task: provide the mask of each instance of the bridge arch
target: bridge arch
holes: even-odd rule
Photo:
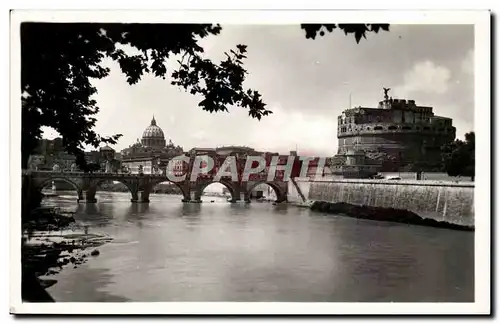
[[[270,181],[264,181],[258,181],[247,187],[246,193],[247,197],[250,197],[252,191],[257,187],[263,184],[267,185],[273,189],[276,195],[276,202],[281,202],[286,201],[287,197],[287,193],[285,189],[281,186],[274,182]]]
[[[221,184],[228,189],[230,194],[231,194],[231,201],[235,201],[240,199],[240,192],[234,183],[222,180],[218,181],[212,181],[204,183],[198,184],[196,188],[196,199],[201,199],[201,197],[205,189],[209,186],[217,183]]]
[[[112,181],[113,182],[118,182],[126,186],[131,195],[133,199],[137,200],[137,188],[135,188],[135,186],[123,179],[117,178],[113,178],[111,179],[93,179],[89,184],[89,186],[86,192],[86,200],[89,202],[95,202],[96,200],[95,195],[97,191],[102,184],[106,182]]]
[[[49,177],[44,179],[39,182],[35,185],[35,190],[36,190],[41,193],[42,193],[43,188],[44,188],[49,184],[55,181],[62,181],[67,183],[73,186],[73,187],[77,193],[78,199],[79,200],[83,199],[83,191],[82,184],[68,177],[62,176],[51,176]]]
[[[164,179],[160,179],[153,182],[151,182],[151,186],[149,189],[149,193],[154,193],[154,191],[155,187],[159,185],[164,183],[173,184],[182,191],[183,199],[188,200],[189,200],[190,196],[189,195],[189,189],[187,189],[183,182],[181,183],[172,181],[166,178]]]

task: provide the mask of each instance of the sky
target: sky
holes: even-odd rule
[[[414,99],[418,105],[432,106],[436,115],[453,118],[453,123],[457,130],[457,138],[463,138],[466,132],[474,131],[474,27],[470,25],[391,25],[389,32],[371,33],[357,45],[353,36],[346,36],[338,30],[315,40],[306,39],[299,25],[224,25],[221,34],[200,40],[208,58],[222,60],[224,52],[234,48],[236,44],[246,44],[248,52],[244,65],[248,72],[244,87],[259,90],[272,113],[259,121],[248,116],[248,110],[238,107],[231,107],[228,113],[208,113],[197,106],[201,99],[171,85],[169,80],[163,80],[147,74],[137,85],[130,86],[116,64],[110,60],[103,63],[112,69],[107,78],[93,82],[99,91],[95,98],[100,108],[95,129],[101,135],[123,134],[118,143],[112,147],[119,152],[140,138],[154,115],[158,125],[163,129],[167,142],[170,139],[186,151],[194,147],[216,147],[226,145],[245,145],[259,150],[286,153],[297,148],[301,155],[333,156],[337,151],[337,116],[350,106],[376,107],[383,98],[383,87],[392,89],[389,94],[394,98]],[[56,136],[54,132],[46,129],[45,136],[49,138]],[[175,68],[176,62],[169,62]]]

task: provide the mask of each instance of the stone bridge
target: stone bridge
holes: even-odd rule
[[[232,181],[230,177],[223,177],[218,181],[214,181],[213,176],[199,176],[196,181],[191,181],[187,176],[185,181],[171,181],[164,175],[153,175],[147,174],[143,175],[131,174],[97,173],[69,172],[35,171],[23,171],[23,183],[29,186],[31,190],[41,191],[45,186],[53,181],[60,180],[71,184],[77,192],[79,202],[96,203],[96,193],[100,184],[109,181],[118,181],[125,185],[129,190],[131,194],[131,201],[135,203],[149,202],[149,195],[157,184],[164,182],[169,182],[175,184],[182,192],[183,197],[182,202],[201,202],[201,197],[204,189],[209,185],[213,183],[220,183],[227,187],[231,195],[231,202],[236,202],[242,200],[249,203],[251,191],[257,186],[265,183],[274,189],[277,198],[276,202],[282,202],[287,200],[287,194],[288,188],[286,182],[278,180],[272,181],[267,181],[267,174],[253,175],[249,181]]]

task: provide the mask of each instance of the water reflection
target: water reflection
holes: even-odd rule
[[[201,211],[201,204],[193,203],[184,203],[179,206],[181,216],[185,216],[200,215]]]
[[[79,204],[76,210],[75,216],[75,220],[80,223],[86,225],[90,225],[93,227],[104,227],[110,224],[113,220],[115,213],[114,208],[112,204],[106,204],[100,203],[98,204],[87,203],[83,204]]]
[[[273,205],[275,206],[274,211],[275,213],[283,215],[287,214],[289,205],[283,204],[276,204],[278,205]]]
[[[128,209],[127,216],[134,216],[139,217],[142,215],[147,214],[150,208],[149,203],[131,203],[129,208]]]

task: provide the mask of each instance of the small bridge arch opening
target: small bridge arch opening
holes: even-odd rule
[[[150,190],[150,194],[157,194],[178,195],[182,195],[184,200],[185,199],[189,199],[189,193],[180,183],[169,181],[171,180],[164,180],[153,184],[151,189]]]
[[[114,180],[104,180],[98,183],[98,191],[104,191],[123,192],[129,192],[130,190],[128,186],[122,182]]]
[[[236,200],[240,198],[238,190],[230,183],[223,181],[215,181],[199,185],[196,191],[196,198],[200,199],[202,195],[214,197],[220,197],[226,199]]]
[[[254,199],[258,199],[273,200],[279,202],[286,201],[286,191],[276,183],[272,182],[265,181],[261,181],[254,184],[247,188],[247,195],[250,200]]]
[[[57,196],[57,191],[61,191],[61,189],[65,191],[71,191],[76,193],[75,200],[81,200],[83,197],[82,193],[82,189],[79,184],[71,179],[64,177],[60,176],[51,177],[43,180],[36,185],[35,190],[42,194],[42,199],[48,197],[52,194],[56,194]],[[63,185],[63,187],[60,186]]]
[[[115,191],[124,192],[129,192],[133,199],[136,192],[134,189],[131,184],[130,184],[125,181],[117,179],[96,179],[90,183],[90,185],[86,192],[86,200],[89,202],[96,201],[96,196],[95,198],[97,192],[117,192]]]

